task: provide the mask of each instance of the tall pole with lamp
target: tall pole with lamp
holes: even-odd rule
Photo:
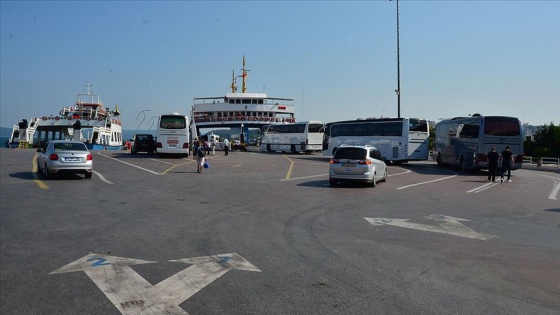
[[[396,26],[397,34],[397,88],[395,91],[397,95],[398,113],[398,118],[401,118],[401,97],[400,76],[400,42],[399,21],[399,0],[396,0],[396,14],[397,28]]]
[[[140,125],[142,124],[145,119],[145,113],[146,111],[150,111],[150,109],[146,109],[139,112],[139,114],[137,116],[137,122],[140,115],[141,114],[143,114],[143,117],[141,121],[138,125],[136,134],[138,134]]]

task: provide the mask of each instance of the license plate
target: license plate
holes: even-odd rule
[[[346,167],[355,167],[355,164],[348,162],[346,163],[341,164]]]
[[[68,162],[77,162],[81,160],[80,158],[72,157],[69,157],[65,158],[65,161]]]
[[[176,145],[169,145],[170,148],[175,148],[178,146]]]

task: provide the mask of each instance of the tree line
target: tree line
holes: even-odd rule
[[[560,125],[557,126],[552,123],[548,124],[550,125],[545,125],[543,128],[538,130],[534,136],[534,140],[528,139],[524,140],[524,155],[528,156],[541,157],[551,157],[560,158]]]

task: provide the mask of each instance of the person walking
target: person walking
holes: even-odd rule
[[[206,152],[206,155],[210,155],[210,145],[208,140],[205,140],[204,143],[204,148]]]
[[[507,181],[511,183],[511,169],[513,162],[513,155],[511,151],[510,150],[510,146],[506,146],[506,149],[502,152],[501,156],[502,160],[501,180],[502,184],[504,181],[504,177],[506,170],[507,172]]]
[[[193,160],[195,160],[196,159],[199,146],[199,142],[198,138],[193,141],[193,147],[192,145],[193,151],[192,151],[193,153]]]
[[[225,138],[224,141],[224,149],[226,157],[228,155],[229,147],[229,142],[227,138]]]
[[[206,151],[202,142],[198,140],[198,144],[196,152],[197,168],[197,172],[200,173],[201,173],[202,170],[205,162],[206,152]]]
[[[488,181],[495,182],[495,177],[498,165],[499,155],[496,151],[496,147],[492,147],[491,151],[487,154],[488,164]]]
[[[214,157],[215,153],[216,142],[213,138],[210,142],[210,146],[212,151],[211,155],[213,155]]]

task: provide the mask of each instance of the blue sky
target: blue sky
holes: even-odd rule
[[[176,111],[188,114],[194,97],[221,96],[228,92],[233,69],[238,74],[245,54],[249,70],[248,92],[265,93],[269,96],[295,99],[297,120],[321,120],[325,122],[368,117],[397,117],[396,3],[387,1],[21,1],[1,1],[0,6],[0,88],[0,127],[10,127],[23,118],[55,114],[64,106],[71,106],[88,81],[107,107],[118,105],[121,110],[125,129],[137,129],[137,116],[143,109],[151,109],[147,117]],[[560,123],[560,1],[412,1],[400,0],[401,117],[424,117],[430,120],[472,114],[516,116],[528,124]]]

